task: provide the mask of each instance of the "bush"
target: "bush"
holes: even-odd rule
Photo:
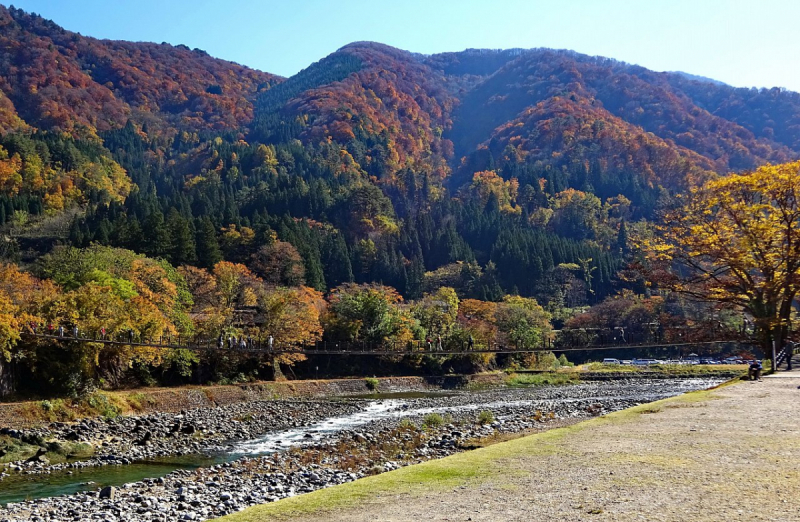
[[[143,393],[139,392],[130,394],[127,398],[127,402],[130,408],[138,412],[144,411],[147,405],[152,405],[154,401]]]
[[[440,427],[444,424],[444,419],[441,414],[435,413],[429,413],[424,417],[423,421],[423,425],[426,429],[430,429]]]
[[[38,418],[43,418],[51,422],[60,421],[69,421],[74,420],[76,414],[64,400],[60,399],[55,399],[51,400],[45,400],[38,402],[41,409],[41,416],[37,414],[34,416]]]
[[[478,418],[478,423],[481,425],[485,425],[493,423],[495,419],[493,413],[488,410],[484,410],[479,413]]]
[[[371,391],[377,391],[379,386],[379,381],[377,378],[371,377],[373,378],[366,378],[365,381],[366,387]]]
[[[112,419],[118,417],[122,412],[122,408],[110,400],[109,397],[101,393],[94,393],[86,399],[86,403],[91,410],[108,419]]]
[[[560,367],[573,367],[574,363],[569,362],[565,355],[565,354],[562,353],[558,358],[558,362]]]

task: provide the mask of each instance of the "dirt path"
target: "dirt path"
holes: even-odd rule
[[[705,394],[685,396],[599,418],[567,428],[525,438],[264,506],[231,517],[230,521],[282,520],[327,521],[396,521],[605,520],[624,521],[751,520],[800,521],[800,372],[752,383],[742,383]]]

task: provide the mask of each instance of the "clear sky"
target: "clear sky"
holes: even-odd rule
[[[800,92],[800,38],[797,31],[800,9],[799,0],[417,0],[71,0],[16,0],[13,5],[49,18],[65,28],[89,36],[122,40],[166,42],[205,49],[210,55],[287,77],[348,43],[361,40],[377,41],[414,52],[431,53],[477,48],[547,47],[572,49],[583,53],[605,56],[659,70],[679,70],[720,80],[735,86],[781,86]]]

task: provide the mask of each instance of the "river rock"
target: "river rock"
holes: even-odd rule
[[[98,498],[103,499],[107,499],[114,500],[116,496],[117,492],[117,488],[112,486],[107,486],[103,488],[99,491]]]

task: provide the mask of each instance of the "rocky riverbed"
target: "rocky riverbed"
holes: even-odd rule
[[[187,411],[177,415],[151,415],[112,421],[85,421],[77,426],[58,425],[47,427],[48,433],[37,431],[38,435],[74,433],[88,441],[105,440],[125,459],[137,459],[135,451],[156,454],[213,450],[224,452],[236,460],[196,470],[179,469],[161,477],[68,495],[14,503],[0,509],[0,521],[40,520],[53,521],[102,520],[112,521],[203,520],[218,517],[250,506],[346,482],[368,475],[462,451],[508,434],[535,431],[716,384],[708,379],[679,380],[627,381],[506,389],[457,393],[451,396],[410,399],[362,399],[302,402],[274,401],[207,410]],[[11,473],[65,473],[57,467],[42,465],[23,467]],[[194,426],[194,433],[183,433],[183,426]]]
[[[85,419],[77,423],[52,423],[42,428],[22,430],[3,428],[0,432],[29,444],[42,446],[42,450],[54,444],[73,442],[89,444],[96,448],[96,455],[91,459],[51,465],[43,454],[23,461],[12,462],[6,465],[6,472],[34,474],[104,465],[125,465],[135,461],[159,457],[217,453],[230,449],[230,441],[251,439],[265,433],[305,426],[325,418],[353,413],[360,409],[360,405],[350,401],[295,401],[275,400],[234,404],[211,409],[207,408],[184,411],[176,414],[158,413],[140,416],[119,417],[114,419]]]

